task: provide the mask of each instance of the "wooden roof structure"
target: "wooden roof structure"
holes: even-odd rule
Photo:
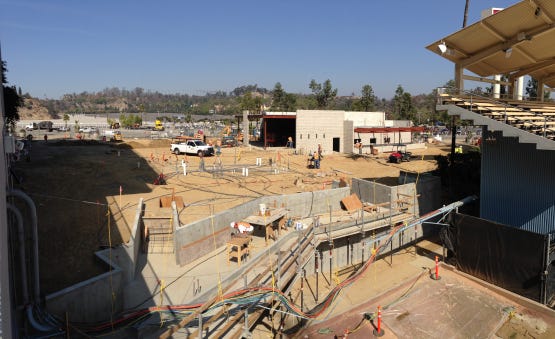
[[[455,80],[458,88],[462,89],[462,79],[491,82],[483,78],[501,74],[508,75],[511,85],[519,77],[528,75],[538,80],[539,86],[545,85],[555,89],[555,0],[524,0],[483,19],[452,34],[444,37],[430,44],[425,48],[456,64]],[[465,69],[474,73],[479,77],[466,76],[461,73]]]

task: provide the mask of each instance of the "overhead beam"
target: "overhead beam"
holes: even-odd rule
[[[519,52],[518,53],[526,58],[529,62],[533,63],[537,63],[538,61],[538,60],[528,53],[526,52],[521,48],[517,46],[514,46],[515,50]]]
[[[531,40],[537,37],[539,37],[545,34],[549,33],[555,29],[555,25],[553,23],[549,23],[536,29],[529,32],[528,33],[529,40]],[[525,41],[527,40],[522,40]]]
[[[550,59],[549,59],[539,63],[537,63],[528,67],[520,69],[519,71],[511,74],[511,76],[518,77],[522,76],[527,75],[536,71],[543,70],[541,69],[547,68],[555,64],[555,57]]]
[[[549,82],[555,80],[555,73],[552,73],[548,75],[547,76],[542,78],[542,79],[544,83]]]
[[[552,24],[547,24],[534,30],[527,32],[520,32],[521,34],[523,33],[526,38],[519,37],[519,34],[513,38],[491,46],[478,52],[471,56],[465,59],[460,61],[460,65],[465,68],[482,60],[498,52],[505,50],[509,48],[513,48],[523,43],[550,32],[555,29],[555,26]],[[491,34],[493,34],[497,36],[496,32]]]
[[[511,47],[517,43],[517,41],[514,37],[513,39],[499,43],[482,50],[475,54],[463,60],[461,60],[460,64],[463,68],[467,68],[467,67],[483,60],[498,52],[505,50]]]
[[[502,41],[502,42],[507,40],[507,38],[503,36],[492,27],[484,21],[480,21],[480,25],[483,27],[494,36],[499,40]]]
[[[505,81],[499,81],[489,78],[472,76],[463,74],[463,79],[473,81],[488,83],[495,84],[499,84],[504,85],[511,86],[511,82]]]

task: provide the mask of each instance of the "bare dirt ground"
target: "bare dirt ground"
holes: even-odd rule
[[[427,149],[415,150],[411,161],[398,164],[387,164],[387,154],[356,156],[330,153],[325,150],[320,170],[307,168],[307,155],[297,155],[284,148],[263,149],[254,147],[223,148],[221,158],[223,171],[219,175],[199,171],[199,158],[195,156],[174,155],[169,152],[169,140],[128,140],[118,144],[49,138],[48,142],[33,141],[29,161],[22,160],[14,164],[14,185],[24,190],[36,203],[39,222],[39,237],[41,292],[47,294],[92,277],[106,270],[94,256],[94,251],[107,246],[115,246],[129,239],[130,230],[140,198],[144,199],[147,213],[166,213],[159,208],[161,196],[181,196],[186,206],[180,211],[181,222],[186,223],[232,207],[260,196],[310,191],[330,188],[333,181],[342,179],[349,183],[353,177],[370,179],[389,184],[396,184],[401,170],[422,173],[434,170],[437,165],[433,156],[450,152],[447,145],[427,145]],[[213,171],[218,157],[205,157],[204,161],[206,170]],[[165,175],[167,185],[153,185],[160,172]],[[188,176],[183,175],[182,161],[187,164]],[[242,170],[249,166],[249,176],[242,176]],[[262,159],[263,166],[255,166],[257,157]]]

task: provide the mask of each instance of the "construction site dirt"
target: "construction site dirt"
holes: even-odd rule
[[[438,168],[434,156],[449,154],[449,144],[427,144],[426,148],[413,150],[411,161],[398,164],[388,163],[389,154],[367,155],[347,155],[324,151],[320,170],[307,167],[308,156],[283,147],[265,149],[251,146],[222,148],[220,157],[214,156],[201,158],[191,155],[174,155],[169,151],[170,139],[135,139],[117,143],[111,143],[92,140],[50,139],[33,142],[29,161],[22,160],[14,164],[14,185],[24,190],[36,202],[39,228],[40,276],[41,294],[50,294],[104,272],[108,269],[95,257],[94,252],[103,248],[117,246],[129,240],[131,226],[140,199],[144,198],[146,215],[160,215],[160,198],[179,196],[183,203],[180,222],[184,224],[233,207],[261,196],[274,195],[329,189],[334,182],[342,180],[348,184],[352,178],[362,178],[390,185],[398,185],[400,171],[419,173],[429,172]],[[328,322],[303,331],[311,337],[326,327],[338,335],[347,328],[345,320],[336,320],[330,314]],[[392,331],[387,328],[389,319],[393,318],[398,322],[403,318],[420,322],[412,316],[414,311],[420,318],[427,315],[408,309],[392,316],[390,310],[384,310],[385,337],[392,337]],[[352,298],[358,301],[334,308],[335,314],[347,312],[366,294],[343,298]],[[478,325],[469,325],[457,337],[482,337],[481,333],[473,333]],[[512,332],[499,324],[496,335],[503,338],[512,337],[512,333],[525,333],[526,329]],[[547,338],[553,326],[547,322],[541,322],[548,327],[536,336]],[[459,283],[446,279],[439,283],[444,289]],[[404,337],[405,330],[400,324],[393,337]],[[358,324],[360,313],[351,310],[352,321]],[[371,326],[363,324],[368,327],[365,335],[359,337],[367,337],[372,330]],[[164,178],[165,185],[157,185],[155,180]],[[449,338],[452,333],[446,329],[443,334]],[[415,278],[402,276],[395,281]],[[249,168],[248,176],[244,175],[243,168]],[[333,326],[333,321],[339,321],[342,326]],[[260,161],[263,166],[255,166]],[[504,319],[509,319],[509,311]],[[427,337],[423,331],[421,337]]]
[[[377,337],[379,306],[381,317],[379,327],[383,338],[553,338],[555,334],[555,322],[552,312],[511,293],[507,294],[496,287],[479,281],[469,276],[440,265],[436,280],[431,258],[417,255],[413,248],[398,253],[393,259],[393,265],[388,264],[389,259],[378,261],[365,272],[365,276],[343,291],[334,310],[298,333],[299,337],[317,338],[348,335],[349,338],[368,338]]]
[[[14,164],[14,184],[32,197],[36,204],[39,223],[40,279],[43,294],[51,293],[96,275],[106,270],[94,256],[94,251],[111,246],[116,246],[129,240],[130,229],[139,199],[144,198],[147,214],[158,214],[160,197],[175,195],[183,198],[185,213],[180,214],[182,225],[261,196],[302,192],[330,188],[333,180],[345,179],[348,183],[351,177],[366,178],[396,185],[400,171],[428,172],[436,168],[434,155],[447,153],[449,147],[432,145],[415,153],[415,160],[397,165],[387,163],[386,154],[375,156],[351,156],[324,151],[321,169],[308,169],[306,155],[297,155],[285,148],[264,149],[253,147],[223,148],[219,160],[217,156],[203,158],[206,172],[199,171],[200,157],[174,154],[169,151],[170,139],[137,139],[117,144],[92,140],[51,139],[47,141],[33,141],[29,161],[22,160]],[[267,165],[271,162],[277,165],[278,173],[265,166],[250,169],[249,176],[242,176],[241,168],[256,164],[257,158]],[[161,173],[167,178],[165,186],[153,184]],[[217,176],[212,173],[220,160],[225,171]],[[183,172],[182,161],[187,164],[187,176],[174,174]]]

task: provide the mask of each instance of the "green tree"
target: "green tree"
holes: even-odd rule
[[[134,127],[143,125],[142,124],[143,120],[141,116],[137,115],[133,115],[132,120],[131,118],[132,126]]]
[[[130,115],[121,114],[119,118],[120,123],[121,127],[128,128],[129,128],[142,125],[142,117],[136,114],[128,114]],[[159,118],[162,120],[164,117]]]
[[[416,107],[413,105],[411,93],[405,92],[401,85],[398,86],[395,93],[396,93],[393,99],[393,112],[396,119],[406,120],[410,120],[414,121],[416,113]]]
[[[368,111],[373,111],[375,108],[375,104],[376,98],[374,94],[373,89],[370,85],[364,85],[361,92],[361,99],[355,102],[354,101],[353,108],[356,110],[370,112]]]
[[[525,90],[529,100],[538,100],[540,99],[538,93],[537,88],[538,90],[538,81],[531,77],[530,78],[527,83],[526,89]],[[550,97],[551,92],[549,91],[544,91],[544,100],[547,101],[551,98]]]
[[[286,93],[285,98],[283,105],[283,110],[289,112],[291,112],[296,111],[297,107],[296,100],[297,102],[297,97],[295,94],[291,93]]]
[[[253,109],[256,114],[261,114],[264,102],[261,96],[255,96],[253,99]]]
[[[282,111],[284,110],[283,106],[285,99],[287,93],[284,91],[280,82],[277,82],[274,87],[273,91],[272,92],[272,101],[271,110],[274,111]]]
[[[2,61],[0,69],[1,74],[0,74],[2,81],[1,81],[3,92],[5,115],[5,120],[6,124],[14,128],[16,123],[19,119],[18,109],[22,104],[21,98],[18,94],[15,86],[7,86],[8,82],[5,74],[7,73],[6,62]]]
[[[396,89],[394,98],[393,99],[393,112],[394,116],[396,119],[400,119],[401,117],[404,103],[403,102],[404,90],[402,86],[398,85],[397,89]]]
[[[272,92],[272,104],[270,109],[273,111],[296,111],[296,97],[294,94],[288,93],[283,89],[281,83],[277,82]]]
[[[256,107],[257,103],[253,97],[252,92],[248,92],[243,95],[243,96],[239,97],[239,102],[240,108],[242,111],[246,110],[250,112],[248,113],[254,112],[256,111]]]
[[[63,116],[63,120],[65,124],[66,129],[67,127],[68,121],[70,120],[70,116],[66,113],[64,113]]]
[[[332,89],[331,81],[328,79],[322,84],[317,83],[313,78],[308,86],[312,91],[314,96],[315,96],[317,108],[321,109],[328,108],[330,103],[334,100],[337,95],[338,89]]]

